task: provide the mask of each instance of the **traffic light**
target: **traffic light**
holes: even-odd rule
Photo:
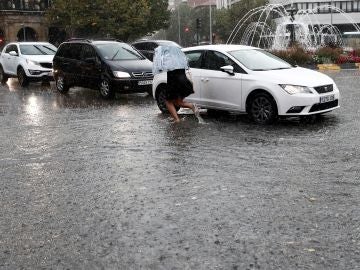
[[[185,27],[184,30],[184,32],[189,32],[190,31],[189,27]]]
[[[201,28],[201,20],[202,19],[198,18],[196,20],[196,28],[199,28],[197,29]]]

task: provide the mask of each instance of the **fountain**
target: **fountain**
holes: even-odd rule
[[[286,10],[284,6],[279,4],[269,4],[269,5],[258,7],[249,11],[244,17],[240,19],[227,40],[227,44],[238,43],[251,46],[259,47],[272,50],[283,50],[296,45],[300,46],[309,50],[315,50],[321,46],[335,44],[340,47],[345,46],[340,31],[336,26],[328,24],[321,24],[316,20],[316,16],[310,16],[316,14],[320,10],[331,10],[344,16],[349,23],[353,25],[355,31],[360,32],[360,27],[347,14],[337,7],[330,5],[322,5],[313,9],[297,10],[293,8]]]

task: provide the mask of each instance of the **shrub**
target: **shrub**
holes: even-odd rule
[[[302,65],[311,64],[313,63],[313,59],[311,54],[307,52],[302,48],[297,46],[295,46],[285,50],[276,50],[272,51],[273,54],[290,63],[290,64],[297,65]]]
[[[335,63],[337,64],[341,64],[348,63],[349,61],[349,56],[347,55],[341,54],[341,56],[340,54],[338,58],[337,58]]]
[[[359,57],[360,57],[360,49],[356,49],[353,51],[353,55]]]
[[[321,63],[335,63],[341,54],[342,53],[342,49],[340,48],[322,47],[321,47],[314,53],[318,56],[320,64]]]
[[[347,54],[340,54],[336,61],[337,64],[352,63],[359,63],[360,61],[360,56],[356,56],[355,52],[354,51]]]

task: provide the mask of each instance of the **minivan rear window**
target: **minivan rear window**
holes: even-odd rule
[[[57,54],[57,56],[66,58],[70,59],[79,60],[80,58],[80,54],[82,46],[81,44],[71,43],[63,43],[59,48]]]
[[[145,58],[141,55],[129,45],[124,43],[105,43],[101,44],[97,44],[95,45],[99,52],[102,57],[107,60],[117,61],[120,60],[136,60],[143,59]]]

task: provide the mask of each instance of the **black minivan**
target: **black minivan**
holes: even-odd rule
[[[62,93],[67,93],[70,87],[79,86],[94,89],[99,89],[100,93],[103,98],[113,98],[116,92],[125,93],[146,92],[151,93],[153,76],[152,69],[152,62],[147,59],[132,47],[125,43],[112,40],[99,40],[75,39],[62,43],[59,47],[54,57],[53,62],[54,77],[57,90]]]
[[[147,58],[151,61],[153,61],[154,52],[157,47],[160,46],[175,46],[181,48],[181,46],[175,42],[168,40],[140,40],[130,44],[134,47],[139,51]]]

